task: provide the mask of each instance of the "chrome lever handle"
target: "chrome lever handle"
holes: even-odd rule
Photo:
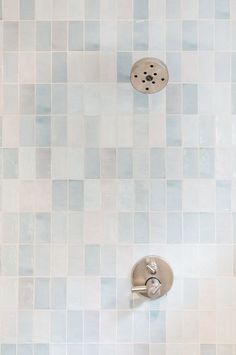
[[[132,290],[131,288],[132,292],[144,293],[147,292],[147,286],[143,285],[145,286],[138,286],[132,287]]]
[[[161,286],[161,285],[160,281],[156,278],[152,277],[147,281],[146,285],[144,285],[136,286],[132,287],[132,292],[142,293],[146,293],[150,298],[156,298],[156,295],[160,292]]]

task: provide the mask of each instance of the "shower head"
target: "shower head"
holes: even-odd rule
[[[169,77],[168,70],[166,66],[162,61],[157,58],[147,57],[148,58],[143,58],[134,63],[131,69],[130,79],[133,87],[137,90],[142,93],[148,94],[152,94],[157,92],[161,90],[167,85]]]

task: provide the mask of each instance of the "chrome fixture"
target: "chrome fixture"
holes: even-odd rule
[[[173,272],[169,264],[164,260],[158,256],[154,256],[150,255],[152,256],[147,256],[138,261],[134,266],[132,272],[132,292],[135,292],[152,299],[156,299],[166,294],[170,289],[173,283]]]
[[[163,89],[167,85],[169,78],[168,70],[166,65],[160,60],[156,58],[148,57],[137,61],[132,67],[130,77],[131,83],[134,88],[142,93],[148,94],[152,94],[157,92]]]

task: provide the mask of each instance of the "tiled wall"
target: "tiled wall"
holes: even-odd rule
[[[0,355],[232,355],[236,353],[236,285],[235,275],[236,235],[236,0],[1,0],[1,41],[0,58],[1,70],[1,179],[0,348]],[[135,260],[150,253],[165,256],[174,269],[175,283],[167,297],[151,302],[132,297],[130,290],[130,272]],[[133,90],[129,82],[131,63],[145,56],[159,57],[169,66],[170,80],[166,90],[154,95],[143,95]]]

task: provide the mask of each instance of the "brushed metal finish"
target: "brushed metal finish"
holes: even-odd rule
[[[144,296],[152,299],[156,299],[166,294],[170,289],[173,283],[174,276],[171,268],[169,264],[165,260],[158,256],[150,255],[139,260],[134,266],[132,272],[132,292],[137,292]]]
[[[169,78],[168,70],[166,65],[162,61],[157,58],[150,57],[146,57],[139,60],[132,66],[131,70],[130,79],[133,87],[140,92],[147,94],[153,94],[160,91],[167,85]]]

